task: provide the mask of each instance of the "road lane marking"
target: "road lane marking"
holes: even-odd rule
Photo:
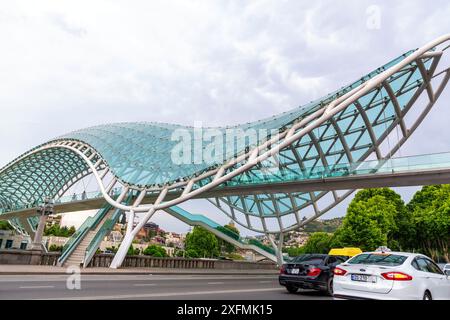
[[[51,288],[55,288],[55,286],[22,286],[18,288],[23,289],[38,289]]]
[[[263,279],[275,279],[275,277],[270,275],[264,276],[244,276],[240,275],[232,276],[200,276],[196,275],[191,277],[183,276],[165,276],[155,275],[151,277],[147,276],[122,275],[118,274],[102,275],[86,275],[82,274],[81,278],[83,282],[119,281],[144,281],[148,280],[155,281],[171,281],[190,280],[194,281],[203,280],[236,280],[251,281]],[[45,281],[42,275],[28,276],[22,276],[0,275],[0,283],[15,282],[43,282],[47,283],[58,282],[67,282],[67,275],[45,275]]]
[[[180,292],[164,293],[138,294],[115,295],[103,296],[95,296],[73,297],[61,297],[53,298],[35,299],[38,300],[98,300],[121,299],[132,299],[141,298],[164,297],[180,296],[201,295],[223,294],[238,293],[243,293],[279,291],[286,291],[282,288],[266,288],[262,289],[252,289],[230,290],[206,291]]]
[[[139,287],[146,286],[154,286],[158,285],[153,283],[147,284],[139,283],[141,284],[135,284],[133,285]]]
[[[206,284],[211,285],[221,285],[225,283],[223,282],[209,282]]]

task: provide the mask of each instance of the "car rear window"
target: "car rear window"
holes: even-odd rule
[[[402,255],[392,254],[361,254],[356,256],[347,262],[350,264],[366,264],[370,265],[391,266],[400,266],[406,261],[407,257]]]
[[[326,258],[326,256],[324,255],[303,255],[296,257],[293,261],[294,263],[311,264],[319,264],[323,262]]]

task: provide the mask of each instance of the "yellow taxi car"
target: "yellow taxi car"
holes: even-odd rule
[[[329,255],[336,256],[345,256],[350,258],[362,253],[362,250],[359,248],[336,248],[330,250]]]

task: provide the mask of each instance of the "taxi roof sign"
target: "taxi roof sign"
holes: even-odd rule
[[[330,250],[329,255],[340,256],[345,256],[352,257],[362,253],[362,250],[358,248],[336,248]]]

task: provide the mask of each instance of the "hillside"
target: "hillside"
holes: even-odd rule
[[[303,232],[309,233],[320,232],[334,233],[342,224],[344,218],[343,217],[340,217],[331,219],[323,220],[316,220],[312,222],[309,223],[304,227]]]

